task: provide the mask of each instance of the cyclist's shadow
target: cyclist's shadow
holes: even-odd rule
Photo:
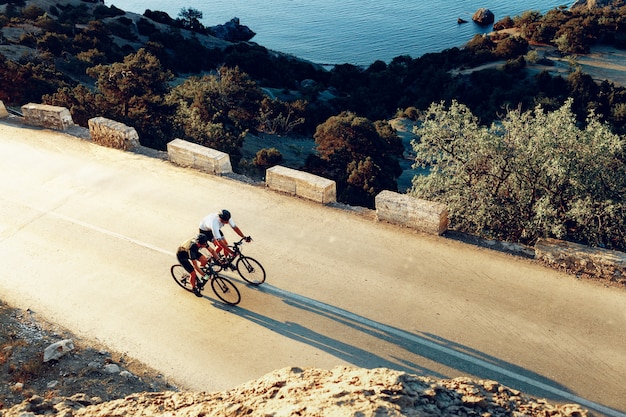
[[[386,358],[378,354],[332,337],[327,336],[293,321],[280,321],[242,307],[246,303],[242,292],[242,304],[235,307],[214,303],[216,307],[221,308],[296,341],[310,345],[337,357],[357,367],[369,368],[382,367],[437,378],[454,378],[462,374],[471,375],[481,379],[496,380],[504,384],[524,391],[529,394],[546,397],[546,392],[540,390],[534,385],[520,382],[526,380],[537,381],[539,385],[548,385],[568,393],[567,388],[546,377],[471,348],[429,333],[412,333],[377,322],[339,308],[280,289],[269,284],[265,283],[257,287],[248,285],[247,287],[272,296],[290,306],[337,322],[369,336],[377,338],[404,350],[411,355],[416,355],[455,370],[454,375],[445,375],[406,359],[399,357]],[[511,379],[506,376],[515,375]]]
[[[246,319],[258,325],[262,326],[290,339],[306,344],[326,352],[351,364],[357,367],[371,368],[373,363],[377,367],[384,367],[392,369],[398,369],[398,363],[393,362],[381,356],[353,345],[341,341],[335,338],[332,338],[292,321],[279,321],[256,312],[245,308],[240,305],[236,306],[231,306],[215,301],[214,306]],[[402,370],[407,372],[416,373],[425,373],[432,374],[432,371],[413,363],[406,363]]]

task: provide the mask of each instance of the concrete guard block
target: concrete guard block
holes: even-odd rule
[[[3,102],[3,101],[0,100],[0,118],[5,118],[9,116],[9,114]]]
[[[433,202],[413,197],[407,194],[400,194],[395,192],[384,190],[375,197],[375,205],[377,217],[380,220],[412,228],[422,232],[439,235],[443,234],[448,229],[448,211],[445,204]]]
[[[550,265],[563,268],[575,272],[589,273],[604,278],[621,282],[626,283],[626,253],[622,252],[593,247],[551,238],[539,238],[535,245],[535,258]]]
[[[331,180],[312,174],[281,166],[277,165],[266,170],[266,186],[273,190],[282,192],[301,197],[324,204],[327,204],[336,202],[336,182]]]
[[[68,109],[64,107],[41,104],[29,103],[21,107],[25,123],[30,125],[58,130],[63,130],[75,126],[71,115]]]
[[[140,147],[139,141],[139,137],[135,129],[119,122],[102,117],[96,117],[88,120],[89,131],[92,141],[97,144],[108,147],[128,151]]]
[[[168,157],[171,162],[177,165],[185,167],[190,167],[205,172],[217,175],[229,174],[233,172],[229,154],[194,143],[179,139],[174,139],[167,144]]]

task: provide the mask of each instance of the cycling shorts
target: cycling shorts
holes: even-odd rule
[[[213,242],[214,238],[214,234],[213,234],[212,230],[208,230],[208,231],[200,229],[199,228],[199,233],[207,236],[210,242]],[[223,238],[223,234],[220,230],[220,237]]]
[[[190,273],[194,271],[193,265],[191,263],[189,259],[189,254],[185,251],[178,251],[176,255],[179,262],[183,267],[186,271]]]

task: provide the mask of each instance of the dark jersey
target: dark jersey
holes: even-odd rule
[[[202,255],[199,250],[200,249],[197,243],[195,237],[185,242],[179,246],[178,251],[179,252],[183,251],[188,253],[189,259],[194,260],[199,259]]]

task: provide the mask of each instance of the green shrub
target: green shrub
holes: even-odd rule
[[[524,39],[520,37],[514,36],[510,36],[498,42],[495,49],[494,54],[498,57],[502,59],[510,59],[515,58],[526,53],[528,49],[528,42]]]
[[[97,20],[101,20],[105,18],[125,15],[124,11],[117,8],[115,6],[107,7],[103,5],[99,5],[94,8],[93,13],[93,17]]]
[[[159,32],[155,25],[146,19],[142,18],[137,21],[137,28],[140,35],[145,36],[149,36],[156,32]]]
[[[66,35],[47,32],[41,38],[37,39],[37,47],[49,52],[55,56],[60,56],[65,51],[71,48],[71,41]]]
[[[152,11],[148,9],[144,12],[144,16],[156,22],[171,25],[174,23],[174,19],[171,18],[166,12],[160,11]]]
[[[134,41],[138,40],[137,36],[133,30],[131,25],[130,27],[125,20],[120,21],[120,18],[110,22],[106,25],[113,35],[120,37],[127,40]]]
[[[503,68],[505,72],[513,73],[511,72],[517,72],[526,67],[526,61],[523,55],[513,59],[508,59]]]
[[[29,5],[31,6],[28,6],[22,10],[22,16],[26,19],[31,20],[35,20],[39,17],[45,14],[45,11],[39,7],[33,5]]]
[[[283,159],[281,152],[275,148],[265,148],[258,151],[252,162],[256,166],[260,168],[268,168],[277,165],[281,163]]]

